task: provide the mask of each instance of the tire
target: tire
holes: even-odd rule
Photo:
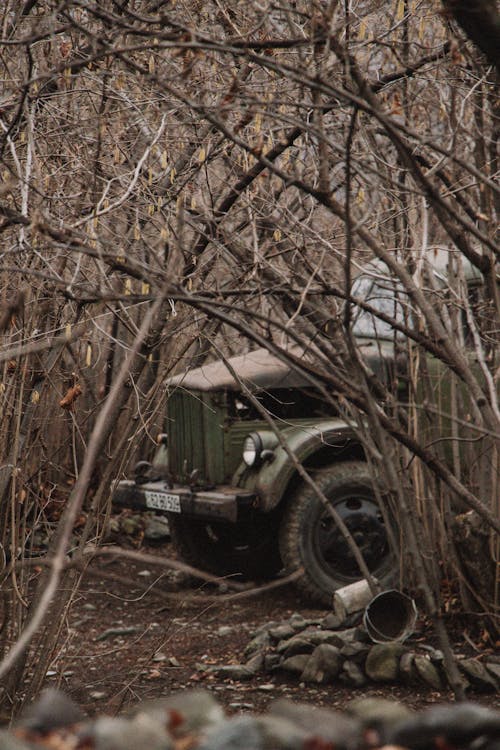
[[[280,550],[285,569],[291,571],[303,566],[304,572],[297,582],[297,586],[313,601],[331,606],[333,593],[336,589],[363,578],[354,557],[336,524],[312,488],[302,483],[296,490],[287,504],[280,530]],[[389,585],[398,569],[397,556],[390,550],[387,532],[366,464],[360,461],[340,463],[319,471],[315,478],[316,484],[331,502],[355,538],[370,571],[384,585]]]
[[[205,521],[169,514],[169,525],[172,543],[183,560],[192,566],[218,576],[231,576],[241,580],[267,580],[273,577],[283,566],[279,552],[277,520],[271,516],[264,516],[236,524]]]

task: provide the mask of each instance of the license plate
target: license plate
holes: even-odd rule
[[[148,508],[162,510],[175,513],[181,513],[180,497],[176,495],[145,490],[146,501],[146,505]]]

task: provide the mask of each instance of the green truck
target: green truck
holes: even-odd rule
[[[266,349],[258,349],[225,361],[216,361],[173,377],[167,382],[168,396],[164,430],[153,463],[139,462],[133,479],[118,481],[112,498],[115,505],[154,511],[168,516],[172,541],[183,560],[196,567],[220,576],[240,576],[246,579],[270,578],[282,571],[304,570],[296,583],[304,593],[317,602],[331,604],[333,591],[362,577],[353,552],[323,501],[297,470],[297,460],[311,476],[348,528],[372,574],[384,585],[388,585],[398,572],[398,556],[391,547],[386,522],[389,516],[379,506],[360,442],[351,426],[312,388],[309,380]],[[397,338],[390,325],[373,315],[361,311],[355,319],[353,330],[368,365],[380,377],[404,389],[404,376],[398,381],[394,374],[401,365],[394,356]],[[362,273],[353,292],[381,311],[401,319],[408,317],[407,301],[395,284],[376,268]],[[273,417],[274,427],[263,417],[262,408]]]

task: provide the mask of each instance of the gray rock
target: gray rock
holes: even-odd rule
[[[367,679],[362,669],[354,661],[346,660],[343,665],[342,671],[340,675],[340,681],[347,685],[358,688],[367,685]]]
[[[127,535],[134,535],[140,533],[144,530],[145,523],[143,517],[140,515],[135,515],[131,516],[126,516],[120,519],[120,531]]]
[[[348,642],[343,645],[340,650],[342,655],[347,658],[354,658],[354,660],[359,661],[364,659],[370,649],[370,647],[367,643],[363,643],[359,641],[351,641],[353,642]]]
[[[343,659],[338,648],[329,644],[322,644],[317,646],[309,658],[300,679],[305,682],[326,683],[333,681],[339,674],[342,667]]]
[[[198,746],[198,750],[265,750],[261,729],[256,719],[251,716],[237,716],[239,717],[222,722],[207,732],[207,733]]]
[[[78,706],[68,697],[60,691],[53,688],[48,688],[43,691],[38,699],[25,710],[21,715],[16,725],[28,730],[42,733],[77,723],[84,719],[84,715]]]
[[[500,687],[500,664],[489,660],[485,664],[486,668],[496,681]]]
[[[271,646],[271,642],[270,631],[264,630],[253,637],[251,641],[247,645],[244,651],[245,658],[249,658],[256,653],[264,650]]]
[[[343,624],[343,620],[334,613],[330,613],[322,620],[321,624],[321,628],[333,630],[338,628]]]
[[[352,687],[364,687],[368,681],[364,672],[359,665],[352,661],[345,661],[340,674],[340,681],[344,683],[344,685],[348,685]]]
[[[282,654],[285,658],[301,653],[311,653],[314,649],[315,646],[312,641],[301,635],[297,635],[279,643],[276,650],[278,654]]]
[[[265,654],[263,668],[265,672],[271,672],[276,670],[279,666],[282,661],[280,655],[276,654]]]
[[[182,736],[186,734],[203,732],[223,721],[225,717],[225,713],[220,705],[209,691],[200,689],[181,691],[156,700],[142,702],[127,711],[127,715],[134,717],[141,714],[149,716],[162,726],[171,727],[176,724],[172,732],[175,736]]]
[[[255,675],[259,673],[263,670],[264,666],[264,652],[258,652],[250,659],[246,662],[244,666],[248,669]]]
[[[162,516],[148,516],[145,523],[144,536],[145,540],[155,541],[166,540],[170,538],[170,531],[167,518]]]
[[[314,645],[329,644],[341,648],[346,645],[351,643],[354,639],[354,629],[343,630],[341,631],[317,629],[309,629],[303,632],[300,637],[306,638],[308,640]]]
[[[303,750],[310,736],[301,726],[280,716],[267,715],[258,717],[244,716],[236,717],[220,724],[208,733],[198,746],[198,750]]]
[[[266,623],[262,625],[261,625],[252,632],[252,637],[257,636],[274,628],[281,624],[283,624],[276,621],[270,621]]]
[[[25,743],[8,732],[0,730],[0,750],[30,750],[33,746]]]
[[[289,624],[285,623],[273,628],[268,631],[270,636],[274,641],[278,641],[285,640],[290,638],[296,633],[296,629]]]
[[[414,684],[418,679],[418,674],[414,664],[415,654],[412,652],[406,652],[401,657],[399,665],[399,674],[405,684]]]
[[[340,648],[355,641],[356,629],[353,628],[341,631],[325,630],[318,627],[312,627],[310,626],[290,638],[282,641],[278,644],[277,649],[278,653],[286,653],[287,656],[296,653],[304,652],[308,650],[312,650],[315,646],[326,643]]]
[[[275,715],[265,715],[257,718],[257,721],[265,749],[280,750],[303,750],[310,738],[310,734],[304,726],[288,720],[287,718]]]
[[[270,716],[277,716],[287,720],[299,726],[309,734],[309,742],[312,747],[334,746],[338,750],[345,750],[357,747],[360,739],[360,725],[356,720],[341,713],[303,703],[299,703],[286,699],[278,699],[271,704],[268,710]],[[311,740],[317,740],[317,746]]]
[[[150,750],[170,750],[174,745],[167,733],[166,727],[163,726],[151,716],[144,713],[139,713],[131,720],[123,718],[100,717],[91,723],[86,731],[83,731],[84,737],[92,740],[95,750],[135,750],[139,747],[146,747]]]
[[[280,665],[280,669],[286,672],[293,674],[302,674],[310,658],[310,654],[298,654],[283,660]]]
[[[368,744],[376,746],[384,745],[393,732],[395,728],[412,717],[413,713],[407,706],[399,702],[377,697],[357,698],[346,705],[346,712],[359,720],[364,731],[365,739],[371,740]],[[367,729],[374,733],[367,736]]]
[[[442,651],[433,647],[424,644],[420,647],[428,653],[429,657],[433,663],[442,663],[444,660],[444,655]]]
[[[336,631],[337,637],[341,639],[343,643],[347,644],[357,640],[359,641],[368,642],[368,640],[365,636],[365,632],[361,629],[356,627],[352,627]]]
[[[303,629],[307,626],[307,621],[301,614],[296,612],[292,614],[288,621],[290,625],[295,631]]]
[[[414,667],[419,678],[427,685],[435,690],[439,690],[443,688],[443,683],[439,672],[435,665],[426,656],[416,655],[414,659]]]
[[[399,670],[399,662],[402,654],[405,650],[401,644],[393,643],[377,644],[371,647],[366,659],[365,668],[366,673],[374,682],[390,682],[398,678]]]
[[[475,704],[464,702],[448,705],[439,705],[422,712],[415,714],[413,718],[396,727],[389,740],[390,744],[399,745],[417,750],[423,750],[429,747],[435,747],[435,741],[439,736],[441,746],[466,747],[478,739],[482,740],[480,747],[485,747],[484,740],[496,740],[500,739],[500,712]]]
[[[219,678],[226,679],[232,679],[238,681],[246,681],[251,679],[255,676],[256,672],[252,669],[243,664],[235,664],[231,665],[224,665],[209,667],[206,671],[210,674],[214,675]]]
[[[459,660],[458,664],[460,669],[466,676],[474,687],[478,690],[485,692],[497,691],[497,682],[486,667],[481,663],[471,658]]]

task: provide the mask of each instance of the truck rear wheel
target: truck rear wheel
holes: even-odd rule
[[[331,605],[333,593],[336,589],[358,580],[362,577],[354,556],[333,518],[311,487],[301,484],[287,503],[280,530],[280,549],[285,568],[291,571],[303,566],[304,572],[296,584],[310,598],[319,603]],[[366,463],[359,461],[351,461],[337,464],[318,471],[315,482],[343,520],[356,542],[371,573],[380,580],[383,585],[388,584],[398,569],[396,556],[390,548],[387,531],[382,513],[378,505]]]
[[[230,576],[237,577],[241,580],[264,580],[272,578],[283,566],[279,551],[277,522],[273,516],[264,516],[235,524],[205,521],[169,514],[169,525],[172,543],[184,561],[192,566],[219,576]]]

